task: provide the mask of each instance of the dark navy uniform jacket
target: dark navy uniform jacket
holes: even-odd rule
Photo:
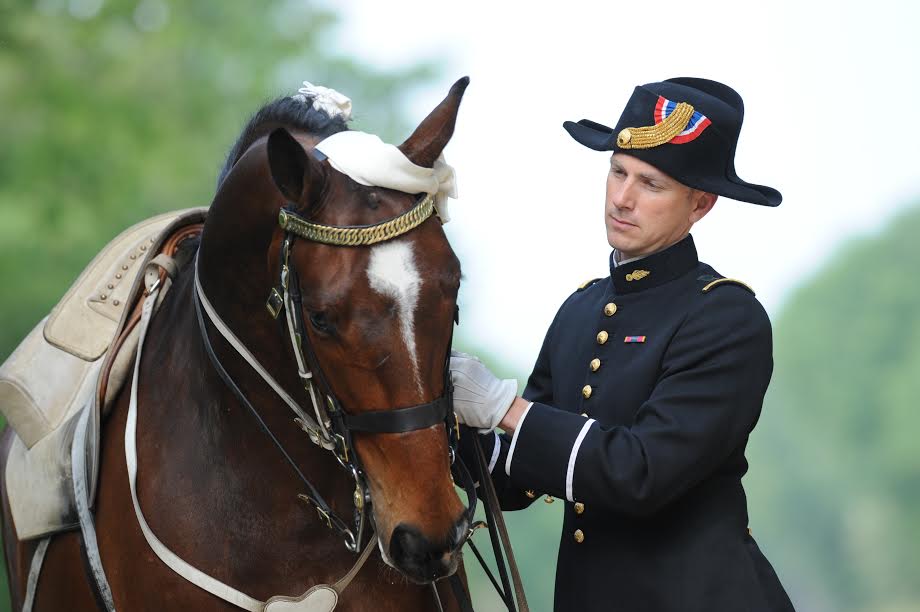
[[[611,275],[573,293],[562,305],[550,327],[523,396],[532,403],[512,437],[487,434],[481,438],[504,509],[522,509],[541,493],[566,500],[556,579],[555,611],[673,612],[772,612],[793,610],[784,589],[749,532],[746,499],[741,480],[748,467],[744,454],[748,437],[757,422],[772,371],[772,333],[768,316],[747,286],[721,277],[710,266],[699,262],[691,236],[662,252],[611,269]]]

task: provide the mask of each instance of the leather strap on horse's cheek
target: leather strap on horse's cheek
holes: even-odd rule
[[[478,501],[477,486],[469,470],[461,459],[458,459],[451,468],[452,473],[455,473],[455,481],[459,481],[460,486],[464,489],[468,499],[467,507],[465,513],[467,519],[472,527]]]
[[[443,396],[431,402],[417,406],[387,411],[369,412],[356,415],[343,414],[343,420],[346,428],[352,431],[360,431],[370,433],[403,433],[411,431],[424,429],[444,422],[450,410],[449,400]]]

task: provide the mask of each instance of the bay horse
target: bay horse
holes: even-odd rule
[[[229,154],[199,239],[182,243],[197,252],[179,272],[149,326],[137,377],[137,498],[152,532],[183,560],[230,586],[261,600],[280,594],[299,595],[315,584],[336,582],[356,561],[322,513],[297,499],[305,487],[243,405],[246,397],[335,515],[349,517],[365,500],[356,499],[355,481],[340,467],[341,456],[310,442],[283,401],[201,314],[195,288],[198,281],[217,315],[300,406],[311,406],[284,317],[273,321],[264,307],[286,262],[293,273],[305,343],[324,378],[323,398],[346,419],[442,403],[450,383],[445,379],[461,268],[434,214],[397,238],[376,245],[345,247],[302,239],[286,244],[290,235],[279,223],[279,213],[325,226],[372,226],[415,210],[419,196],[360,184],[335,169],[312,148],[327,136],[348,129],[342,119],[294,98],[280,98],[255,113]],[[350,440],[365,479],[378,547],[340,599],[337,610],[435,610],[431,582],[457,571],[471,516],[458,495],[451,474],[451,448],[444,420],[399,433],[358,428]],[[187,581],[165,565],[146,542],[132,504],[125,450],[131,392],[127,384],[104,423],[95,516],[99,553],[117,610],[239,610]],[[48,548],[33,607],[37,611],[96,611],[99,595],[85,570],[79,531],[54,535]],[[415,165],[431,168],[453,134],[460,102],[469,79],[462,79],[398,149]],[[13,607],[21,608],[34,542],[17,542],[5,497],[3,533]],[[234,394],[208,355],[208,345],[240,392]],[[447,609],[460,609],[442,580],[436,584]],[[9,447],[10,430],[4,433],[3,449]]]

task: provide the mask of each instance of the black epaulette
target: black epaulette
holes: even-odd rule
[[[756,295],[755,291],[748,285],[742,281],[732,278],[721,278],[709,275],[699,276],[698,280],[706,283],[701,290],[702,293],[707,293],[721,285],[732,284],[742,287],[748,291],[753,295]]]
[[[579,292],[584,290],[591,286],[600,280],[601,280],[600,276],[599,278],[596,278],[588,280],[581,284],[577,290]]]

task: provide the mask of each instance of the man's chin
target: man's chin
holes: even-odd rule
[[[625,240],[621,233],[614,230],[607,230],[607,236],[608,244],[614,249],[615,249],[621,253],[627,252],[631,252],[630,248],[632,245],[631,241]]]

